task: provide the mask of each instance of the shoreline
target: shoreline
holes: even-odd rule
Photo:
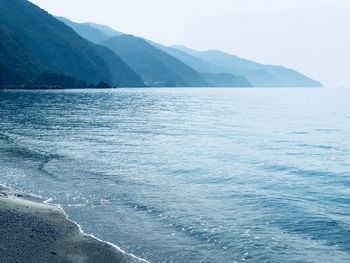
[[[14,262],[51,262],[92,263],[96,262],[107,263],[111,262],[132,263],[148,263],[147,261],[127,253],[117,246],[113,244],[99,239],[92,235],[87,234],[83,232],[79,224],[69,219],[68,216],[60,206],[56,205],[52,205],[27,199],[22,193],[16,192],[0,184],[0,231],[1,235],[0,248],[0,261],[9,263]]]
[[[0,90],[8,91],[9,90],[66,90],[79,89],[83,90],[94,89],[116,89],[120,87],[85,87],[69,88],[60,86],[42,85],[20,85],[18,86],[0,86]]]

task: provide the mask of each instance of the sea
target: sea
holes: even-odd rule
[[[60,205],[72,220],[78,223],[85,232],[112,243],[126,251],[151,262],[259,263],[350,262],[350,89],[342,88],[245,88],[207,88],[160,88],[155,89],[67,90],[45,91],[0,91],[0,183],[17,190],[40,197],[47,203]]]

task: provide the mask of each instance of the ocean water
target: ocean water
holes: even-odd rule
[[[21,191],[38,195],[49,202],[62,205],[72,220],[78,222],[86,232],[117,245],[129,252],[153,262],[208,262],[212,263],[239,262],[350,262],[350,89],[139,89],[44,91],[0,91],[0,182]]]

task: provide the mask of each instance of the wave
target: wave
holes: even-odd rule
[[[268,219],[270,225],[274,225],[286,232],[293,234],[301,235],[305,237],[322,243],[328,246],[332,247],[336,246],[340,250],[348,252],[350,251],[350,229],[346,220],[339,220],[337,217],[333,218],[332,217],[312,212],[310,207],[294,204],[281,198],[271,198],[269,199],[265,199],[261,202],[261,206],[274,210],[276,215],[275,217]]]
[[[341,183],[348,186],[350,183],[346,180],[341,180],[339,179],[347,178],[350,174],[345,172],[341,173],[334,172],[332,171],[320,170],[304,169],[292,166],[276,164],[273,165],[265,165],[261,166],[262,169],[266,171],[273,172],[284,172],[293,175],[309,177],[315,177],[315,178],[319,177],[330,180],[335,183],[337,179],[340,183]]]
[[[85,233],[82,228],[80,224],[70,219],[69,216],[61,205],[52,203],[51,204],[52,198],[46,200],[41,196],[35,195],[30,193],[26,193],[20,192],[6,185],[7,184],[0,183],[0,194],[3,194],[4,197],[12,195],[12,196],[26,200],[51,206],[59,209],[65,217],[66,220],[76,225],[82,235],[89,237],[101,243],[107,244],[112,247],[118,252],[121,253],[130,258],[134,260],[132,261],[128,260],[124,262],[150,263],[150,262],[135,255],[127,252],[115,244],[104,240],[100,239],[92,234]]]
[[[84,232],[81,226],[76,222],[70,219],[69,218],[68,214],[65,211],[61,206],[62,205],[54,204],[49,204],[51,205],[59,208],[65,216],[67,221],[71,222],[77,226],[81,234],[83,234],[83,235],[94,239],[99,242],[107,244],[111,246],[119,252],[131,257],[132,258],[136,260],[141,263],[150,263],[150,262],[135,255],[127,252],[118,246],[112,243],[98,238],[92,234],[88,234]]]
[[[38,162],[38,170],[48,176],[52,178],[57,179],[56,175],[46,170],[45,166],[52,161],[63,158],[60,154],[51,153],[36,149],[34,149],[27,145],[18,145],[18,139],[14,138],[8,134],[0,133],[0,140],[3,139],[9,145],[1,148],[1,153],[7,157],[14,158],[19,158],[36,161]]]

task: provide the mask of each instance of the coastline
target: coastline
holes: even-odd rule
[[[82,89],[115,89],[120,87],[105,86],[101,86],[85,87],[79,87],[73,88],[65,87],[57,85],[18,85],[12,86],[6,85],[8,86],[0,86],[0,90],[63,90]]]
[[[112,244],[101,240],[91,235],[85,234],[77,223],[70,220],[63,210],[58,206],[50,205],[26,199],[24,195],[11,191],[0,184],[0,231],[1,235],[0,248],[0,261],[8,263],[17,262],[56,262],[69,262],[73,263],[78,262],[91,263],[96,262],[107,263],[111,262],[132,263],[140,262],[145,263],[148,262],[125,252],[118,247]]]

